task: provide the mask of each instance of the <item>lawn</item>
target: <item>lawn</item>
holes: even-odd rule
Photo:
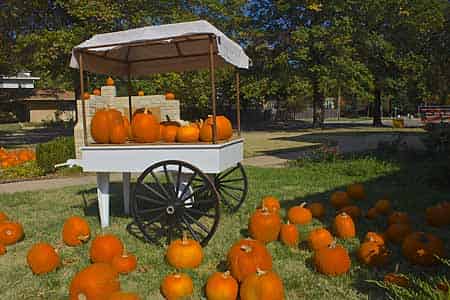
[[[121,278],[122,290],[138,292],[143,299],[162,299],[159,293],[159,285],[164,276],[175,271],[164,262],[164,249],[154,245],[146,244],[132,236],[124,229],[132,220],[122,215],[119,184],[113,186],[111,227],[103,230],[99,227],[96,202],[96,192],[93,186],[73,187],[50,191],[20,193],[0,196],[0,210],[23,223],[26,235],[23,241],[8,248],[8,253],[0,258],[0,299],[67,299],[69,282],[76,272],[89,264],[88,253],[90,243],[77,248],[70,248],[62,245],[60,233],[64,219],[72,215],[86,216],[94,235],[103,232],[111,232],[118,235],[124,242],[128,251],[138,256],[139,264],[137,271]],[[268,169],[248,167],[249,195],[241,209],[234,215],[223,214],[217,231],[205,249],[205,258],[199,268],[188,272],[194,280],[195,292],[193,299],[201,299],[202,287],[211,273],[222,268],[227,249],[237,240],[247,235],[247,223],[250,215],[264,195],[273,194],[281,199],[283,217],[289,207],[307,201],[321,201],[327,205],[327,215],[322,224],[316,220],[311,225],[299,227],[303,240],[312,227],[329,226],[334,212],[328,204],[329,194],[353,182],[363,182],[366,188],[369,199],[356,203],[366,211],[379,198],[388,196],[396,209],[406,211],[412,216],[415,229],[434,233],[443,238],[448,249],[450,242],[449,229],[437,230],[425,225],[423,212],[425,207],[448,198],[450,188],[442,189],[430,188],[427,180],[428,170],[425,163],[418,161],[384,161],[379,159],[362,157],[331,162],[307,163],[300,168]],[[426,269],[411,266],[400,256],[399,247],[391,245],[392,259],[389,265],[381,269],[370,269],[358,263],[354,253],[359,244],[359,239],[353,239],[348,241],[341,241],[351,253],[352,265],[350,272],[340,277],[330,278],[317,273],[311,263],[311,253],[303,242],[298,249],[292,250],[275,241],[267,245],[273,257],[275,270],[283,279],[287,299],[378,299],[386,297],[385,292],[366,279],[380,279],[386,273],[394,270],[395,263],[400,263],[400,272],[423,276],[434,276],[446,271],[441,267]],[[62,258],[62,267],[55,272],[42,276],[33,276],[26,264],[26,254],[31,245],[39,241],[49,242],[57,247]],[[385,217],[372,221],[362,218],[357,223],[358,238],[363,237],[367,231],[385,230],[386,224]]]

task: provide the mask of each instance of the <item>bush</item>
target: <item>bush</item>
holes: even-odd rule
[[[40,177],[40,176],[44,175],[44,171],[38,166],[36,161],[29,161],[22,164],[4,169],[0,169],[0,181],[6,181],[20,179]]]
[[[46,173],[54,172],[55,170],[54,165],[66,162],[67,160],[75,157],[75,146],[73,137],[59,137],[49,142],[40,144],[36,148],[36,157],[38,165]]]

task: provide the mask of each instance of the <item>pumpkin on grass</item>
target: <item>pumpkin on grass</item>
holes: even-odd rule
[[[321,219],[325,214],[325,208],[323,204],[318,202],[314,202],[307,205],[306,208],[310,210],[313,217],[316,218]]]
[[[394,243],[398,244],[402,243],[406,236],[410,234],[412,231],[412,229],[410,225],[405,223],[395,223],[391,225],[390,225],[386,231],[385,234],[386,238],[390,241]]]
[[[127,253],[124,253],[124,254],[116,256],[112,259],[111,264],[115,270],[119,273],[123,274],[127,274],[135,270],[137,266],[137,259],[135,255]]]
[[[183,236],[182,239],[172,241],[168,247],[166,254],[166,258],[168,263],[172,266],[178,269],[184,269],[182,268],[192,269],[197,267],[201,264],[203,257],[203,251],[201,246],[199,242],[192,239],[188,239],[186,232],[183,232]]]
[[[333,237],[331,233],[327,230],[324,228],[318,228],[311,231],[308,236],[308,244],[310,249],[315,251],[322,248],[327,247],[333,242]]]
[[[150,113],[146,107],[143,112],[136,112],[133,117],[131,124],[132,134],[135,141],[139,143],[149,143],[158,141],[160,138],[160,126],[155,117]]]
[[[376,209],[377,208],[371,208],[367,211],[366,216],[369,219],[376,219],[374,218],[378,217],[378,213]]]
[[[272,258],[264,244],[259,241],[248,239],[242,239],[233,245],[230,249],[227,255],[227,263],[232,276],[240,282],[242,282],[246,276],[256,272],[257,268],[268,270],[272,270]]]
[[[119,291],[111,294],[107,299],[108,300],[140,300],[141,298],[135,293],[129,292],[125,292]]]
[[[368,241],[370,242],[365,242],[361,244],[357,252],[357,256],[362,263],[371,266],[382,266],[387,264],[389,260],[389,254],[387,250],[384,245],[381,245],[375,242]]]
[[[186,126],[182,126],[178,128],[177,127],[176,141],[179,142],[188,143],[197,142],[199,139],[199,129],[195,126],[191,124],[190,124]]]
[[[338,214],[344,212],[347,214],[355,221],[361,216],[361,210],[358,206],[352,205],[348,206],[346,206],[342,208],[338,211]]]
[[[7,250],[5,245],[1,244],[0,245],[0,256],[6,254]]]
[[[339,238],[343,238],[345,239],[349,238],[353,238],[356,236],[356,232],[355,225],[352,219],[347,213],[343,212],[342,212],[335,217],[334,222],[334,227],[336,234]]]
[[[117,271],[109,264],[103,263],[94,263],[77,273],[72,280],[69,289],[69,300],[108,299],[109,296],[115,292],[120,291],[120,284]]]
[[[268,271],[257,269],[256,273],[250,274],[243,282],[241,286],[240,293],[240,300],[284,300],[284,290],[283,283],[281,279],[276,273],[272,271]]]
[[[337,209],[343,208],[344,207],[350,205],[350,199],[347,193],[348,192],[340,191],[336,191],[331,195],[330,200],[331,205]]]
[[[263,198],[261,202],[261,207],[266,207],[270,212],[274,212],[278,213],[281,207],[278,199],[274,196],[269,195],[264,197]]]
[[[391,211],[392,210],[390,201],[386,199],[381,199],[377,201],[374,207],[379,214],[388,215]]]
[[[265,243],[277,240],[280,231],[281,225],[281,220],[278,213],[274,213],[270,212],[267,208],[263,207],[262,209],[257,209],[252,215],[249,220],[248,228],[250,235],[253,239],[261,241]]]
[[[5,222],[0,223],[0,244],[7,245],[5,246],[11,245],[16,243],[22,239],[24,235],[23,228],[21,224],[16,222],[5,221]]]
[[[217,132],[216,140],[226,140],[232,137],[232,126],[230,120],[226,117],[219,114],[216,118],[216,127],[217,125],[216,134]],[[209,116],[204,122],[200,130],[200,140],[208,142],[212,141],[213,131],[213,117]]]
[[[173,300],[182,299],[185,297],[191,296],[193,293],[193,282],[189,275],[182,273],[178,273],[176,274],[172,274],[165,277],[161,285],[161,292],[164,297],[169,300]]]
[[[286,245],[292,247],[297,247],[297,246],[299,242],[299,233],[297,228],[295,224],[290,224],[288,220],[287,224],[283,224],[281,225],[280,234],[280,240]]]
[[[351,261],[349,255],[347,251],[342,245],[338,245],[335,241],[328,246],[318,249],[314,254],[313,260],[317,271],[323,274],[331,276],[335,276],[343,274],[349,271],[351,265]]]
[[[60,258],[53,246],[47,243],[37,243],[31,247],[31,248],[28,252],[27,257],[27,261],[28,265],[34,274],[45,274],[54,271],[60,264]]]
[[[410,223],[410,219],[407,213],[405,212],[396,211],[396,212],[391,213],[388,218],[388,224],[391,225],[397,223],[403,223],[408,224]]]
[[[124,248],[122,243],[119,238],[114,235],[110,234],[106,234],[102,235],[98,235],[92,242],[90,250],[90,258],[93,263],[111,263],[114,257],[122,255]]]
[[[384,234],[379,233],[375,232],[370,232],[370,231],[366,233],[364,240],[364,242],[374,242],[380,245],[385,245],[385,238]]]
[[[426,221],[428,225],[436,227],[442,227],[450,224],[450,204],[448,203],[442,202],[444,203],[438,203],[437,205],[426,208],[425,214],[426,216]]]
[[[205,289],[206,296],[208,300],[233,300],[237,299],[238,293],[238,282],[231,276],[229,271],[223,272],[217,272],[213,274],[208,278]]]
[[[443,258],[445,258],[445,247],[443,241],[437,237],[431,234],[422,232],[414,232],[407,236],[404,240],[402,244],[402,253],[411,263],[423,266],[431,266],[436,264],[439,262],[436,256]]]
[[[288,218],[291,223],[296,224],[304,225],[309,224],[312,220],[312,214],[310,210],[305,207],[306,203],[307,202],[305,202],[298,206],[291,207],[288,212]]]
[[[8,220],[8,215],[7,217],[6,213],[2,212],[0,212],[0,223],[4,222]]]
[[[365,190],[363,185],[358,183],[354,183],[356,184],[350,184],[347,188],[347,193],[350,198],[354,200],[362,200],[366,198]]]
[[[78,216],[72,216],[66,220],[63,226],[62,235],[63,240],[66,245],[71,246],[76,246],[80,245],[84,242],[88,241],[90,237],[90,228],[88,223],[82,218]]]

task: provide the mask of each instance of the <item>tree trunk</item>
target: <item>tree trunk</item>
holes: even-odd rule
[[[373,106],[373,126],[376,127],[382,127],[382,123],[381,106],[381,90],[377,88],[375,91],[375,98]]]
[[[323,102],[320,94],[318,82],[314,80],[313,85],[313,127],[316,128],[321,127],[323,122],[322,116],[323,110]],[[319,111],[317,110],[320,109]]]

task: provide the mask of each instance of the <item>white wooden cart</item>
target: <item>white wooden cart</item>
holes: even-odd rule
[[[206,21],[191,22],[147,27],[118,32],[96,35],[74,48],[72,54],[71,67],[80,69],[81,95],[84,91],[84,71],[127,77],[129,83],[132,76],[141,76],[157,73],[192,70],[210,68],[212,95],[213,137],[212,143],[170,144],[166,143],[109,145],[89,143],[87,139],[87,130],[85,104],[83,99],[83,115],[84,145],[81,149],[81,159],[70,159],[67,164],[81,166],[85,172],[97,172],[97,187],[100,219],[102,228],[109,226],[109,173],[123,173],[123,183],[124,213],[131,213],[144,239],[152,242],[168,241],[186,232],[205,246],[216,230],[219,220],[219,201],[230,211],[234,212],[240,207],[247,195],[247,179],[244,169],[240,163],[243,158],[243,140],[240,135],[239,76],[238,69],[248,69],[249,59],[240,46]],[[237,135],[228,141],[217,141],[216,136],[216,109],[215,68],[230,65],[236,67]],[[130,173],[141,173],[134,188],[130,189]],[[131,119],[132,109],[131,96],[129,87],[129,110]]]

